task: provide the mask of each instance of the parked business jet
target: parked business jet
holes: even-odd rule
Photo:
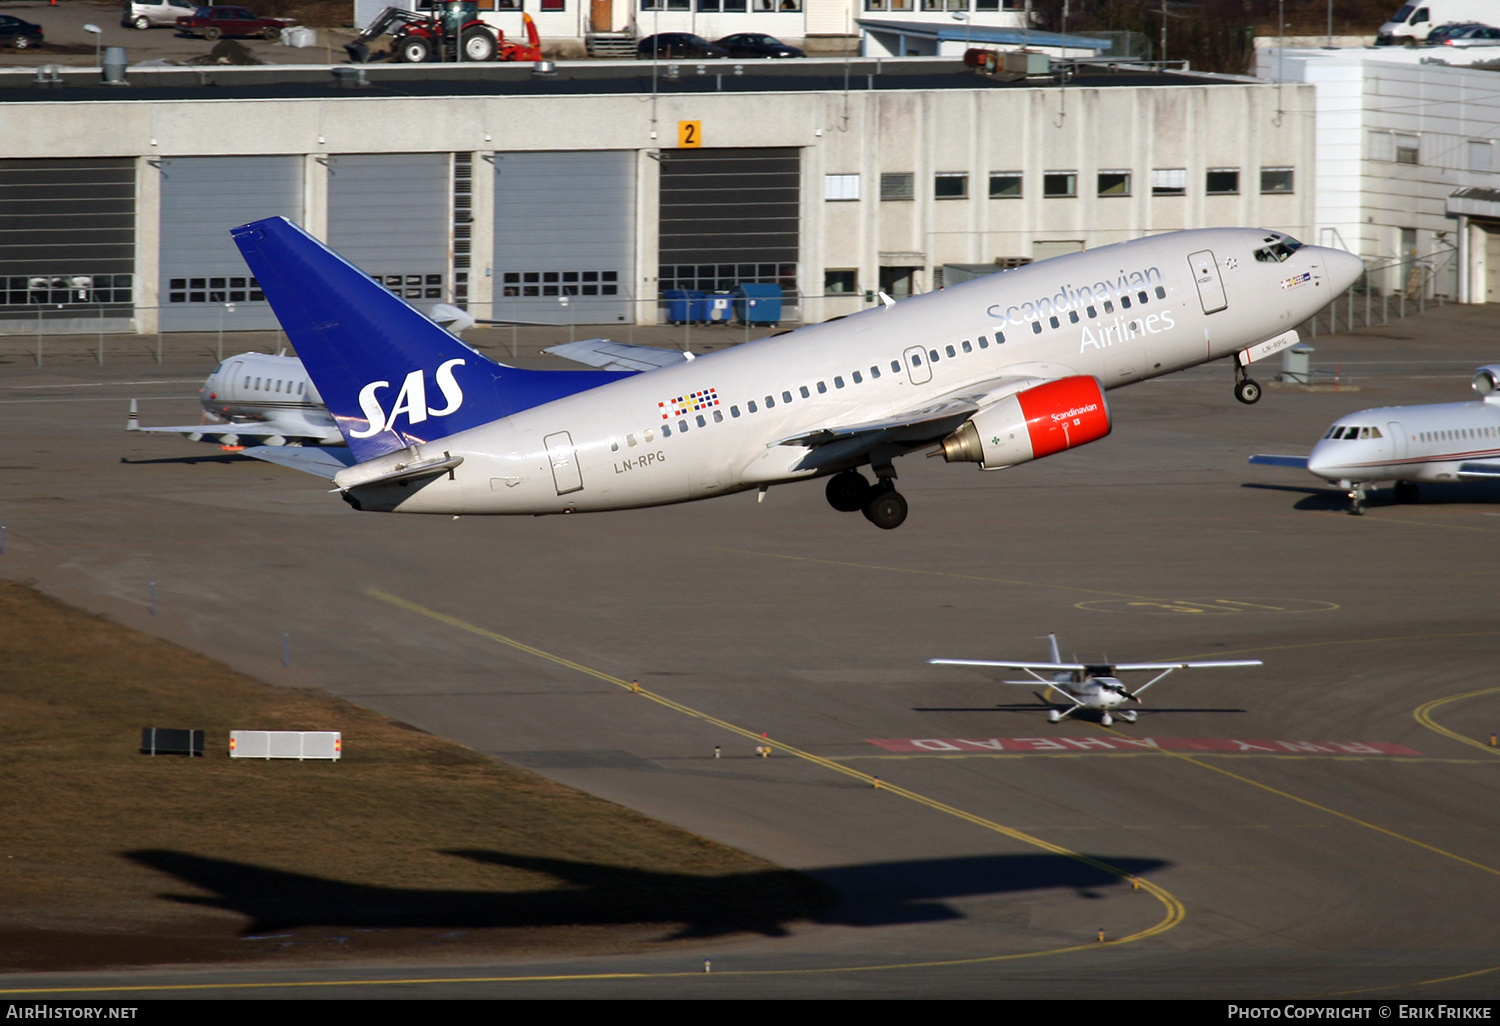
[[[1249,463],[1302,468],[1349,491],[1351,514],[1363,514],[1369,487],[1381,481],[1394,481],[1397,502],[1419,501],[1419,482],[1427,482],[1500,478],[1500,364],[1479,367],[1471,382],[1478,401],[1366,409],[1340,418],[1327,431],[1308,457],[1260,454],[1249,457]]]
[[[1044,685],[1043,699],[1055,691],[1071,704],[1063,708],[1051,707],[1048,713],[1049,722],[1056,723],[1078,711],[1097,712],[1102,725],[1110,726],[1116,716],[1127,723],[1135,723],[1137,716],[1136,710],[1113,711],[1128,701],[1141,703],[1141,693],[1177,669],[1256,666],[1263,665],[1260,660],[1225,660],[1141,663],[1066,663],[1061,660],[1055,634],[1049,634],[1049,660],[1045,662],[989,661],[978,660],[930,659],[929,664],[1007,668],[1026,670],[1031,679],[1002,682],[1007,684]],[[1156,671],[1157,675],[1132,691],[1117,677],[1116,672]]]
[[[1247,403],[1260,396],[1245,367],[1297,340],[1292,329],[1356,280],[1363,264],[1346,252],[1301,244],[1282,233],[1249,229],[1209,229],[1165,234],[1060,257],[744,345],[645,371],[527,371],[495,363],[459,341],[289,221],[274,217],[237,228],[232,234],[346,439],[349,450],[252,449],[252,454],[332,478],[346,501],[361,510],[463,514],[540,514],[633,508],[676,503],[826,475],[829,503],[890,530],[905,520],[908,503],[895,489],[895,457],[923,449],[988,470],[1009,467],[1095,441],[1112,429],[1104,391],[1225,356],[1235,356],[1236,395]],[[873,485],[857,468],[870,465]]]
[[[260,446],[308,445],[313,446],[343,446],[344,440],[299,358],[248,352],[220,363],[206,379],[199,391],[201,407],[215,420],[180,426],[141,426],[136,401],[132,399],[126,430],[153,433],[183,434],[194,441],[215,442],[227,447],[249,444]]]

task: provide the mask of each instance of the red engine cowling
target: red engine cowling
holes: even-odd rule
[[[949,462],[976,462],[985,470],[1002,469],[1079,446],[1109,435],[1112,426],[1102,384],[1093,376],[1075,376],[1048,382],[1006,397],[982,409],[942,441],[944,459]]]

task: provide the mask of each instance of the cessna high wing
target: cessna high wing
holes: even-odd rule
[[[1359,259],[1343,251],[1303,245],[1281,233],[1251,229],[1208,229],[1165,234],[1060,257],[690,360],[678,359],[652,370],[527,371],[498,364],[472,350],[285,218],[272,218],[236,228],[232,234],[348,443],[348,450],[258,448],[250,453],[328,477],[357,510],[453,514],[545,514],[647,507],[826,476],[829,503],[889,530],[904,522],[908,504],[895,487],[895,457],[923,449],[988,470],[1009,467],[1095,441],[1112,429],[1104,390],[1233,355],[1237,396],[1248,403],[1259,396],[1245,365],[1296,341],[1293,329],[1352,283],[1363,269]]]
[[[1397,502],[1418,502],[1420,482],[1430,482],[1500,478],[1500,364],[1478,367],[1471,382],[1478,401],[1365,409],[1340,418],[1325,433],[1307,457],[1261,454],[1250,456],[1249,463],[1304,469],[1349,491],[1351,514],[1363,514],[1370,485],[1394,480]]]
[[[1130,663],[1097,663],[1063,662],[1060,658],[1056,635],[1049,635],[1049,661],[1032,662],[937,659],[927,660],[931,664],[1019,669],[1028,672],[1030,679],[1003,682],[1031,686],[1044,685],[1043,700],[1055,692],[1069,703],[1065,708],[1051,707],[1048,712],[1048,722],[1056,723],[1078,711],[1097,713],[1103,726],[1111,726],[1115,717],[1132,724],[1138,716],[1135,710],[1114,711],[1128,701],[1140,703],[1142,692],[1177,669],[1260,666],[1261,660],[1230,660]],[[1115,674],[1135,671],[1157,672],[1155,676],[1132,690]]]
[[[126,430],[150,433],[181,434],[195,441],[216,442],[226,447],[303,445],[340,447],[345,442],[299,358],[250,352],[223,361],[208,375],[198,395],[206,417],[200,424],[173,426],[141,426],[136,400],[131,401]]]

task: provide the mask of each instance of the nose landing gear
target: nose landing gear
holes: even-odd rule
[[[1235,398],[1240,402],[1249,405],[1253,405],[1261,399],[1262,390],[1260,384],[1249,377],[1237,358],[1234,362],[1235,382],[1233,390]]]

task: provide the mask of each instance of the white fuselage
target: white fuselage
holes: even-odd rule
[[[309,439],[324,445],[343,445],[343,439],[299,358],[246,352],[224,361],[208,376],[200,390],[200,403],[207,412],[229,423],[250,421],[277,426],[285,438]]]
[[[533,514],[618,509],[685,501],[830,473],[868,460],[868,449],[849,448],[841,466],[838,442],[817,448],[777,442],[807,431],[871,422],[921,409],[924,403],[1013,376],[1019,382],[1092,374],[1110,389],[1220,358],[1284,332],[1319,310],[1356,278],[1363,265],[1348,253],[1310,246],[1269,256],[1273,235],[1256,229],[1207,229],[1161,235],[1041,262],[601,386],[419,446],[419,457],[462,456],[457,471],[410,484],[369,486],[358,494],[363,508],[460,514]],[[413,457],[400,451],[359,465],[372,471]]]
[[[1339,419],[1315,446],[1308,458],[1308,471],[1323,479],[1344,484],[1397,480],[1420,482],[1457,480],[1461,463],[1500,459],[1500,401],[1490,400],[1367,409]]]

